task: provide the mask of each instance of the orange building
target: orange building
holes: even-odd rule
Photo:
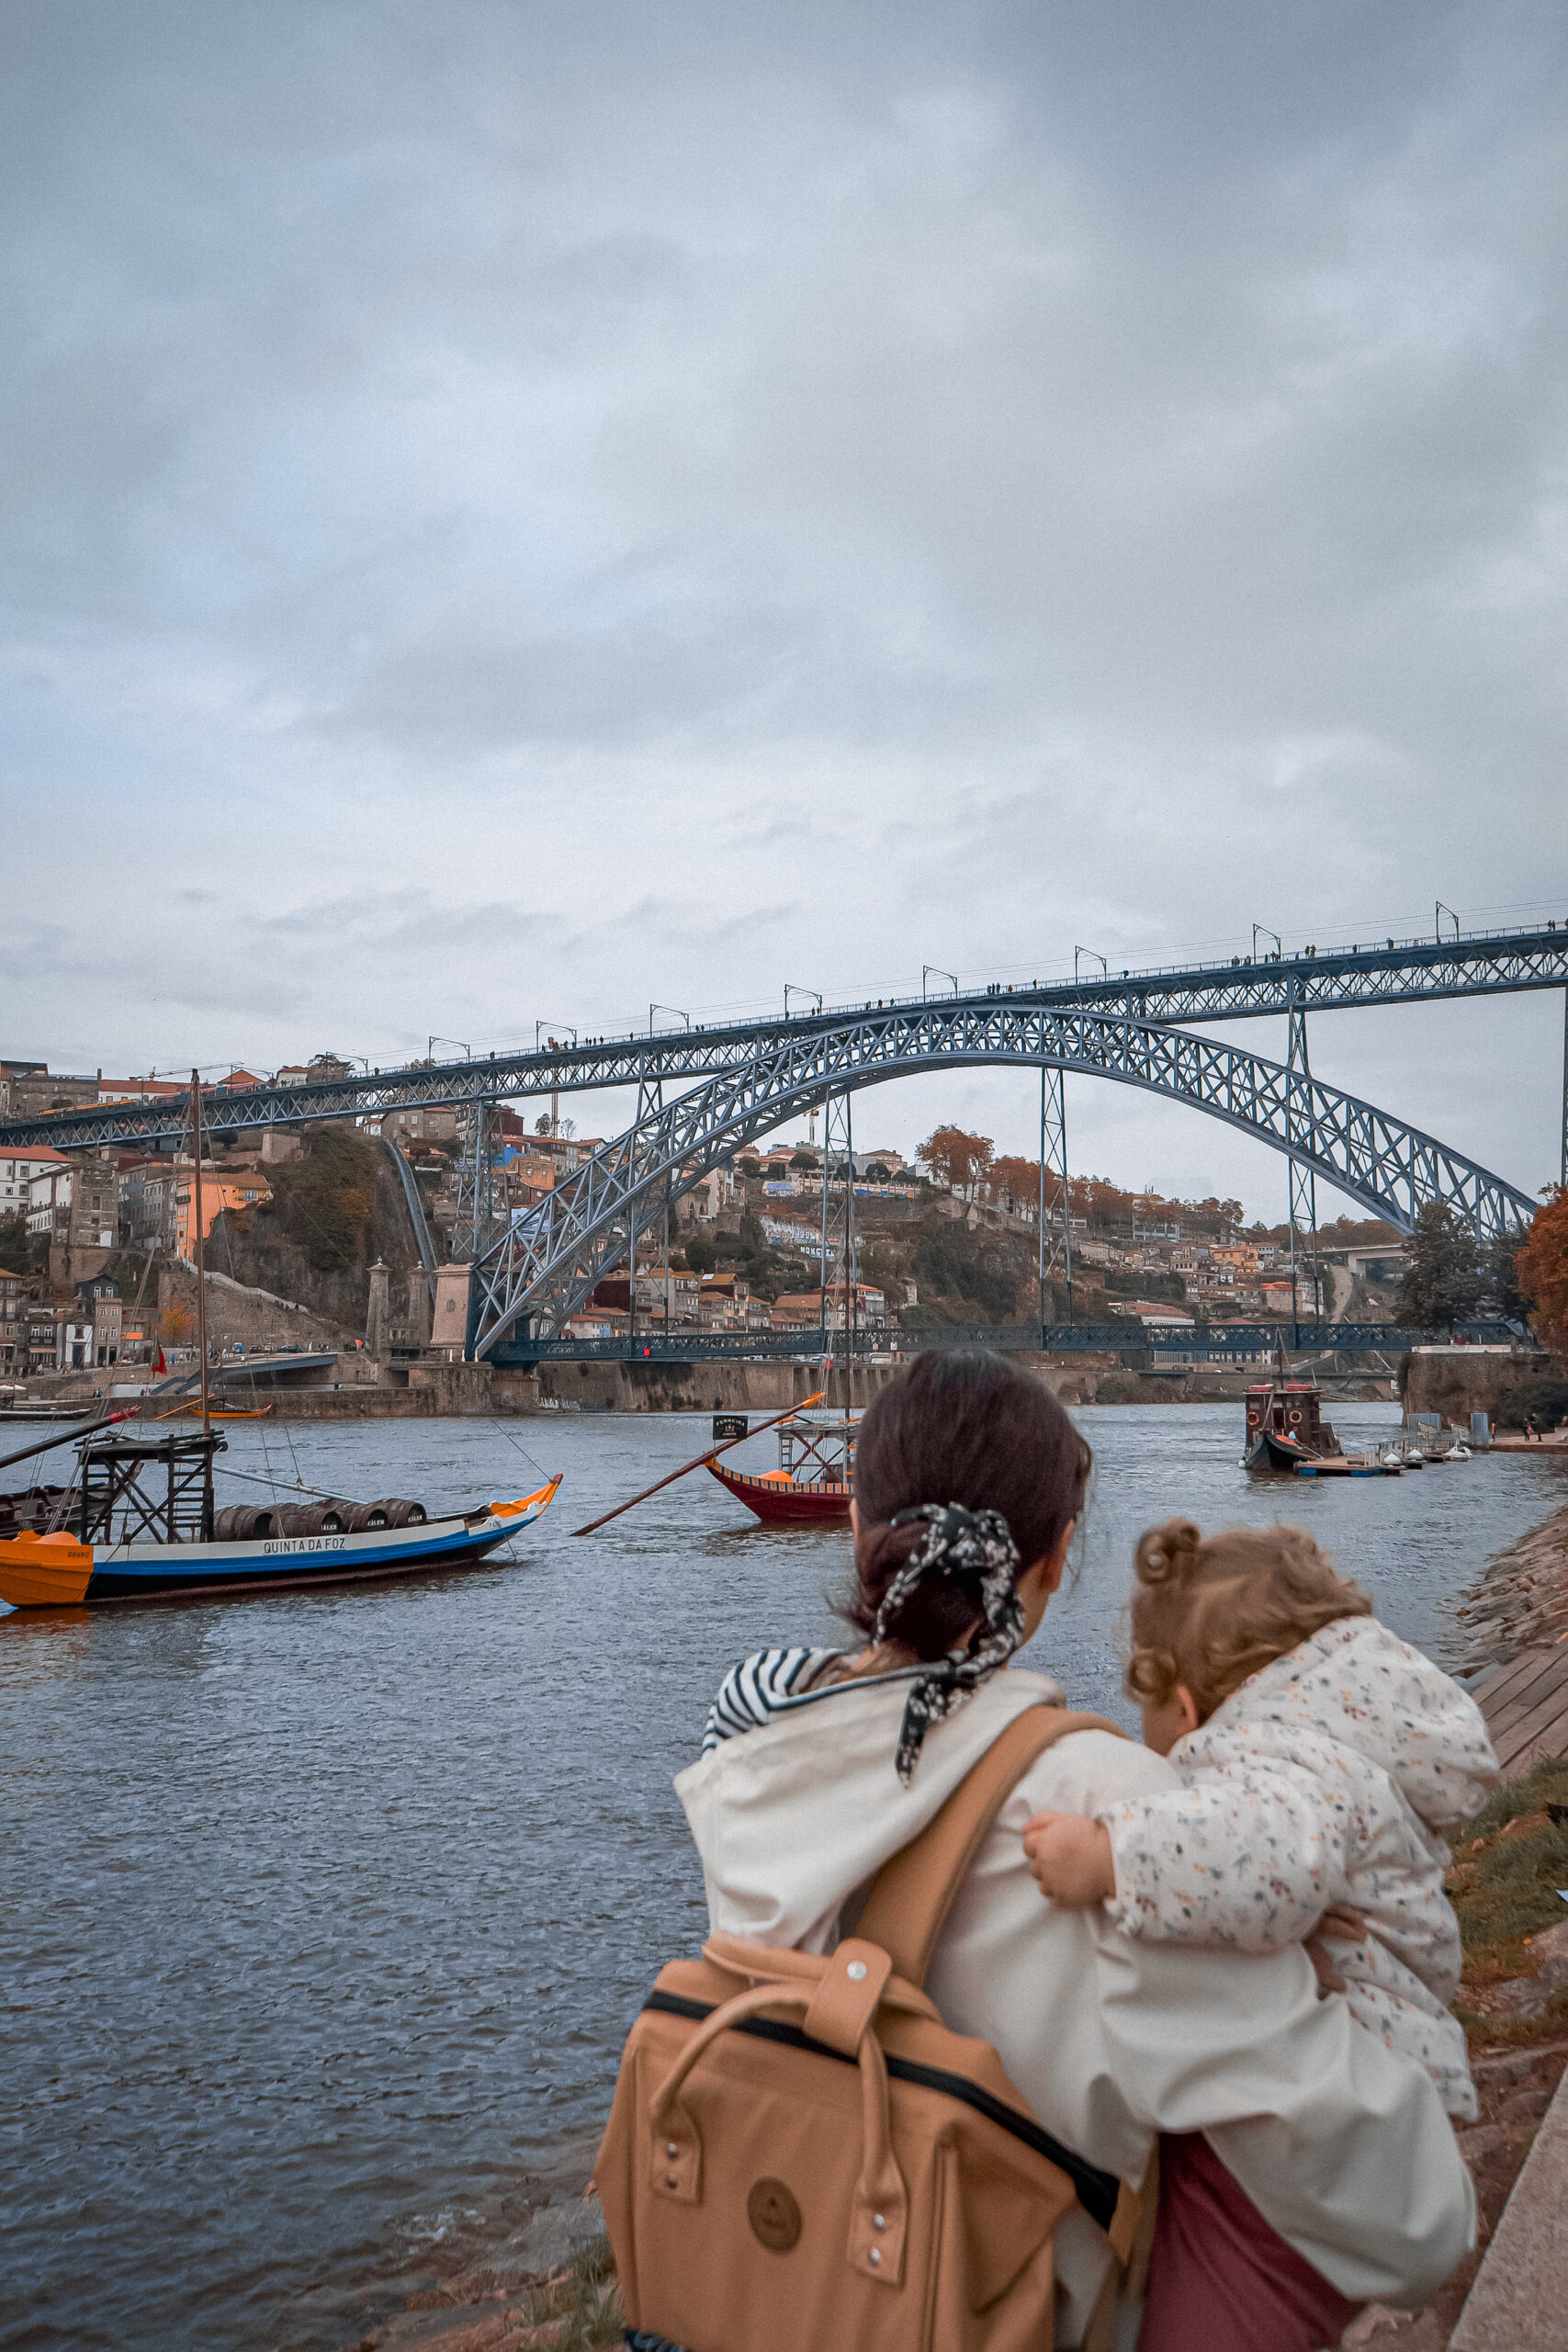
[[[148,1194],[163,1191],[160,1219],[163,1245],[188,1264],[195,1261],[196,1219],[194,1172],[192,1163],[184,1159],[147,1186]],[[226,1210],[245,1211],[270,1198],[270,1185],[257,1171],[248,1170],[231,1176],[220,1176],[204,1168],[202,1182],[203,1241],[207,1240],[219,1216]]]

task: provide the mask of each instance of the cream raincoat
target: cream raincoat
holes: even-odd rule
[[[926,1983],[950,2028],[990,2041],[1043,2126],[1094,2164],[1137,2183],[1157,2132],[1201,2130],[1269,2222],[1348,2298],[1416,2304],[1435,2289],[1474,2242],[1474,2194],[1427,2074],[1356,2026],[1343,1998],[1320,1999],[1311,1964],[1299,1948],[1261,1959],[1125,1939],[1097,1911],[1058,1911],[1042,1898],[1028,1872],[1020,1833],[1036,1810],[1092,1815],[1179,1784],[1169,1765],[1132,1741],[1088,1731],[1066,1738],[1034,1763],[1009,1801],[956,1901]],[[842,1912],[886,1860],[921,1828],[1006,1724],[1032,1703],[1060,1701],[1055,1684],[1016,1668],[997,1677],[930,1732],[910,1786],[901,1787],[893,1766],[908,1678],[838,1685],[775,1720],[721,1742],[675,1780],[703,1864],[712,1928],[777,1944],[823,1951],[836,1941]],[[1076,2209],[1059,2233],[1059,2343],[1078,2342],[1104,2272],[1103,2240]]]

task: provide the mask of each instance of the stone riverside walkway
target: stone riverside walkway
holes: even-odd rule
[[[1450,2352],[1568,2352],[1568,2074],[1563,2075],[1500,2219],[1450,2340]],[[1488,1724],[1505,1776],[1522,1774],[1541,1758],[1568,1753],[1568,1636],[1549,1645],[1530,1646],[1480,1678],[1472,1689]]]
[[[1568,2214],[1568,2075],[1564,2074],[1507,2202],[1450,2340],[1450,2352],[1568,2352],[1568,2245],[1563,2234]]]

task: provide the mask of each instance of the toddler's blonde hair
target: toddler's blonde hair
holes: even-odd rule
[[[1145,1703],[1164,1704],[1179,1684],[1189,1688],[1202,1721],[1248,1678],[1335,1620],[1372,1614],[1371,1600],[1355,1586],[1340,1577],[1308,1532],[1281,1523],[1266,1530],[1234,1527],[1206,1539],[1191,1521],[1175,1518],[1145,1532],[1135,1548],[1136,1586],[1130,1607],[1131,1644],[1125,1680],[1129,1695]]]

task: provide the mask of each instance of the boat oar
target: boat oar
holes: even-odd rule
[[[87,1435],[93,1434],[118,1422],[136,1417],[136,1408],[115,1412],[96,1421],[76,1423],[52,1436],[0,1458],[0,1468],[4,1468]]]
[[[822,1400],[826,1391],[809,1396],[801,1404],[760,1423],[757,1429],[708,1450],[581,1529],[570,1532],[575,1536],[586,1536],[698,1467],[704,1466],[722,1453],[773,1427],[788,1420]]]

